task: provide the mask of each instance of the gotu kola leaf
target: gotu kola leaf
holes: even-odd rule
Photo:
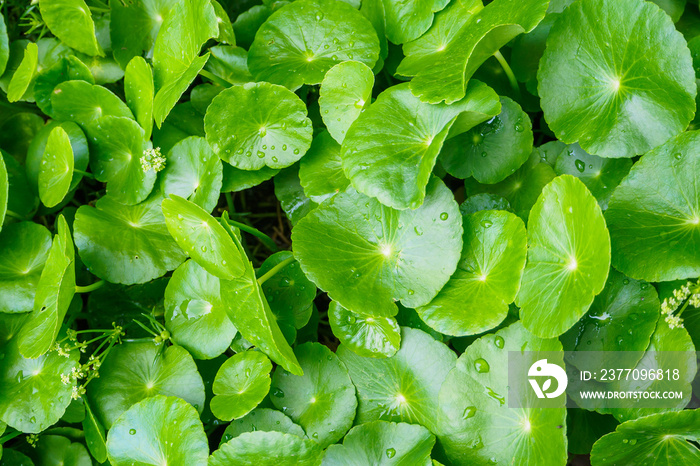
[[[48,207],[53,207],[62,201],[70,189],[73,176],[74,164],[74,156],[71,142],[67,133],[60,125],[53,129],[49,135],[42,158],[38,179],[39,195],[43,203]]]
[[[41,16],[51,32],[65,44],[81,52],[91,56],[104,54],[95,35],[95,27],[89,7],[83,0],[42,0],[38,2]]]
[[[211,401],[211,412],[220,419],[227,421],[240,418],[247,414],[257,406],[266,396],[270,388],[270,373],[273,367],[270,361],[262,352],[246,351],[235,355],[226,360],[219,370],[213,383],[213,390],[214,396]]]
[[[371,68],[377,60],[379,53],[379,43],[376,32],[369,21],[355,9],[343,2],[335,0],[300,0],[285,5],[271,15],[259,29],[249,50],[248,63],[250,71],[257,80],[282,85],[294,91],[304,84],[320,84],[328,70],[339,62],[353,60],[363,63]]]
[[[495,0],[477,13],[473,14],[441,51],[440,47],[420,61],[420,66],[399,66],[396,73],[407,76],[414,76],[410,84],[411,91],[424,102],[437,103],[444,101],[449,104],[464,98],[468,83],[473,74],[487,59],[520,33],[528,32],[535,28],[545,15],[549,0]]]
[[[424,200],[426,187],[439,152],[446,138],[467,130],[495,115],[501,110],[496,93],[491,88],[477,81],[471,81],[464,97],[460,102],[449,106],[444,104],[434,105],[423,103],[410,92],[408,84],[401,84],[387,89],[378,98],[351,126],[342,144],[341,155],[344,171],[354,187],[365,194],[376,198],[385,205],[398,209],[418,208]]]
[[[307,437],[303,429],[283,413],[275,409],[265,408],[256,408],[245,416],[230,423],[223,435],[221,440],[221,444],[225,443],[243,433],[259,431],[268,432],[273,431],[292,434],[302,438]]]
[[[11,80],[7,88],[7,98],[9,102],[15,102],[21,99],[25,95],[36,72],[39,50],[37,44],[33,43],[29,43],[25,49],[23,59],[13,75]]]
[[[273,431],[271,432],[255,431],[241,434],[223,445],[211,455],[208,464],[210,466],[227,466],[231,465],[248,466],[278,466],[282,464],[293,464],[297,466],[320,466],[323,451],[313,441],[290,434]]]
[[[535,335],[545,338],[555,337],[562,334],[577,322],[588,309],[594,298],[604,287],[610,265],[610,239],[601,210],[594,198],[580,180],[569,175],[561,175],[548,184],[533,207],[528,222],[528,258],[516,303],[521,309],[521,318],[524,326]]]
[[[334,140],[328,132],[324,131],[314,139],[308,152],[301,160],[299,166],[299,180],[305,195],[315,202],[320,203],[326,198],[345,190],[350,183],[345,176],[342,166],[342,159],[340,153],[341,146]]]
[[[645,155],[633,166],[629,174],[613,193],[606,215],[613,247],[612,264],[618,269],[630,277],[652,281],[666,281],[700,276],[700,256],[697,252],[700,248],[700,191],[696,188],[700,182],[700,155],[696,149],[700,139],[700,130],[684,133]]]
[[[439,179],[433,178],[428,185],[426,199],[422,206],[415,210],[396,211],[354,191],[341,193],[327,200],[300,220],[292,231],[294,254],[308,278],[346,308],[362,314],[383,317],[395,315],[398,310],[393,300],[401,300],[404,305],[411,307],[427,304],[437,293],[455,270],[461,249],[461,221],[457,205],[451,193]]]
[[[400,347],[400,329],[395,317],[372,317],[356,313],[343,307],[334,300],[329,306],[328,316],[330,325],[334,335],[348,348],[357,354],[364,357],[389,357],[394,355]]]
[[[638,0],[583,0],[573,4],[564,11],[551,30],[538,72],[539,92],[546,121],[559,139],[567,143],[577,142],[589,153],[607,157],[630,157],[647,152],[684,130],[694,116],[696,89],[692,60],[685,41],[666,14],[650,2]]]

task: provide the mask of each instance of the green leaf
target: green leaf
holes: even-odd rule
[[[589,455],[594,444],[600,437],[613,431],[619,423],[611,415],[602,415],[595,412],[581,409],[572,408],[567,410],[567,431],[568,451],[573,454]]]
[[[104,54],[95,35],[95,27],[89,7],[83,0],[39,0],[39,7],[42,17],[46,25],[53,34],[68,46],[91,56]]]
[[[334,140],[328,132],[324,131],[315,138],[308,152],[301,160],[299,166],[299,179],[306,195],[315,202],[320,203],[326,198],[345,190],[350,184],[343,171],[340,153],[341,146]]]
[[[581,0],[564,11],[551,30],[538,72],[539,94],[547,123],[560,140],[567,143],[578,142],[586,152],[606,157],[630,157],[644,153],[662,144],[685,129],[694,116],[696,89],[692,61],[684,39],[676,30],[670,18],[655,5],[637,0]],[[626,47],[612,47],[605,44],[626,44]]]
[[[283,336],[258,282],[252,265],[246,258],[243,262],[245,269],[243,276],[234,280],[221,282],[221,291],[222,299],[229,304],[229,317],[242,336],[251,343],[256,346],[275,362],[296,375],[302,375],[302,370],[291,348]],[[228,224],[224,223],[231,237],[235,242],[241,256],[245,258],[245,253],[238,239],[233,233]]]
[[[75,80],[80,80],[88,82],[90,84],[96,84],[89,68],[78,58],[74,56],[67,56],[62,58],[51,67],[38,73],[34,85],[34,97],[39,108],[48,115],[52,116],[54,115],[51,97],[56,86],[66,81]]]
[[[211,54],[209,60],[205,66],[205,70],[209,71],[228,83],[234,84],[252,82],[253,78],[248,69],[247,61],[248,55],[248,51],[240,47],[219,45],[212,47],[208,50]]]
[[[526,83],[527,90],[537,96],[537,74],[540,61],[545,49],[547,38],[553,25],[559,17],[559,14],[549,11],[544,19],[530,32],[519,36],[512,41],[512,51],[510,59],[510,65],[514,74],[519,82]],[[550,11],[555,2],[556,1],[550,1]]]
[[[619,351],[639,352],[640,356],[647,348],[659,317],[659,300],[655,288],[647,283],[629,279],[615,269],[611,269],[604,289],[594,300],[587,314],[573,327],[560,338],[566,351],[576,352],[567,357],[567,362],[583,368],[577,362],[582,359],[586,361],[585,351],[605,352],[595,354],[595,364],[601,367],[613,367],[620,358]]]
[[[323,465],[334,466],[352,466],[360,464],[374,465],[378,466],[402,464],[420,466],[432,466],[430,454],[435,442],[435,438],[427,429],[422,426],[403,423],[396,423],[381,421],[373,421],[355,427],[346,435],[342,445],[333,445],[329,447],[324,457]]]
[[[124,89],[126,101],[140,126],[144,129],[144,139],[148,141],[151,137],[151,133],[153,124],[153,111],[154,91],[153,72],[150,65],[141,57],[134,57],[129,63],[126,68],[124,78]]]
[[[274,177],[275,195],[279,201],[290,222],[294,225],[302,218],[319,205],[307,197],[305,194],[298,175],[299,169],[299,165],[294,165],[283,170]]]
[[[57,465],[65,464],[77,466],[91,466],[92,462],[89,454],[84,445],[78,442],[73,442],[68,438],[58,435],[42,435],[36,445],[36,454],[39,464],[50,465],[59,464]]]
[[[383,0],[384,10],[386,25],[386,36],[393,44],[402,44],[416,39],[422,36],[430,27],[433,22],[434,13],[438,12],[448,5],[449,0],[421,0],[410,2],[404,2],[400,0]]]
[[[325,75],[321,84],[319,95],[319,104],[323,120],[330,134],[341,145],[348,129],[371,102],[374,79],[374,74],[368,66],[360,62],[352,61],[346,61],[333,66]]]
[[[487,464],[510,463],[515,457],[524,464],[565,464],[567,459],[566,438],[566,397],[559,397],[557,407],[541,408],[510,408],[507,400],[511,393],[508,386],[510,369],[514,374],[512,380],[526,380],[530,363],[525,361],[514,369],[508,362],[509,352],[516,352],[527,355],[533,364],[538,358],[538,352],[561,352],[561,344],[555,339],[541,339],[528,333],[521,323],[516,323],[497,332],[482,337],[470,345],[458,360],[456,368],[448,375],[439,393],[438,440],[452,464]],[[563,366],[562,356],[550,362]],[[528,389],[526,396],[534,398],[534,392]]]
[[[209,0],[190,0],[185,2],[176,2],[171,11],[165,19],[155,41],[153,56],[154,77],[156,93],[153,111],[156,124],[159,128],[180,97],[198,74],[206,62],[208,55],[199,56],[200,50],[208,39],[217,37],[219,33],[217,19],[214,7]]]
[[[85,440],[88,448],[93,457],[99,462],[104,463],[107,459],[106,435],[104,428],[94,415],[87,400],[83,399],[83,402],[85,406],[86,415],[82,423],[83,430],[85,434]]]
[[[228,280],[240,277],[245,273],[245,259],[225,230],[215,219],[200,207],[189,201],[173,194],[169,199],[164,199],[162,203],[163,212],[168,230],[182,248],[205,270],[218,278]]]
[[[430,303],[416,309],[422,320],[434,329],[444,334],[458,336],[479,334],[497,326],[507,317],[509,304],[516,298],[525,265],[527,250],[527,234],[523,221],[513,214],[501,211],[482,211],[463,217],[463,226],[464,230],[462,254],[456,271],[447,283]]]
[[[110,463],[115,466],[125,466],[134,464],[145,465],[179,464],[197,466],[207,465],[208,447],[207,438],[196,410],[186,402],[176,397],[159,395],[144,400],[134,405],[117,420],[109,431],[107,439],[107,450]]]
[[[281,86],[268,83],[247,83],[224,90],[212,102],[208,108],[205,118],[205,128],[208,141],[214,151],[225,161],[240,169],[249,170],[257,170],[266,166],[272,168],[284,168],[299,160],[309,148],[312,138],[312,129],[305,105],[295,94]]]
[[[211,3],[214,8],[218,25],[218,33],[217,40],[223,43],[230,44],[235,46],[235,36],[231,22],[227,13],[220,3],[215,0],[211,0]]]
[[[222,183],[223,173],[221,161],[213,152],[203,137],[189,137],[180,141],[169,151],[165,168],[160,175],[160,186],[166,195],[174,194],[187,199],[208,212],[213,210],[218,202]]]
[[[273,12],[271,8],[264,4],[254,5],[239,14],[236,18],[233,24],[233,28],[236,35],[237,44],[242,47],[249,49],[255,37],[256,33],[261,26]],[[275,6],[279,5],[283,6],[288,2],[281,1],[276,3]]]
[[[93,123],[104,116],[122,117],[133,119],[132,113],[123,101],[104,87],[79,80],[74,80],[61,83],[53,90],[51,101],[55,117],[60,120],[76,121],[85,131]]]
[[[158,33],[165,18],[169,17],[171,9],[179,2],[175,0],[141,0],[133,2],[123,2],[119,0],[110,0],[111,19],[110,24],[110,35],[114,56],[120,66],[125,68],[132,58],[146,52],[152,53],[152,49]]]
[[[3,156],[0,152],[0,231],[2,231],[2,226],[4,222],[5,217],[7,208],[9,192],[9,182],[7,169],[4,160]]]
[[[153,135],[153,142],[156,147],[160,147],[163,153],[169,152],[176,143],[189,136],[205,136],[203,115],[196,110],[192,102],[185,102],[175,106],[162,126],[162,128],[154,128]]]
[[[343,307],[334,300],[329,306],[328,315],[330,325],[333,333],[343,345],[351,350],[359,356],[381,358],[392,356],[399,350],[401,338],[399,325],[394,317],[371,317],[353,312]]]
[[[201,411],[205,402],[204,385],[193,359],[186,350],[178,346],[171,346],[164,349],[159,347],[152,342],[129,342],[114,346],[104,360],[100,368],[100,377],[92,380],[88,387],[87,396],[95,415],[104,427],[111,430],[120,424],[118,418],[139,402],[145,399],[159,395],[172,395],[177,396]],[[110,446],[108,437],[108,451]]]
[[[308,311],[316,296],[316,287],[304,274],[297,261],[293,261],[280,269],[271,277],[266,279],[262,285],[262,290],[271,310],[275,316],[278,324],[284,335],[296,336],[296,329],[301,327],[306,323],[302,317]],[[283,261],[294,257],[291,251],[282,251],[272,255],[266,259],[257,271],[256,276],[261,277]]]
[[[230,192],[235,192],[242,191],[249,188],[254,187],[270,179],[279,173],[279,170],[270,168],[266,166],[256,171],[241,170],[223,161],[223,175],[221,193]]]
[[[38,179],[39,195],[43,203],[48,207],[53,207],[60,203],[65,197],[70,189],[73,176],[74,162],[74,156],[69,136],[63,128],[56,126],[49,135],[41,163]]]
[[[391,357],[381,359],[360,357],[342,344],[338,349],[338,356],[348,369],[353,383],[357,389],[359,404],[355,424],[360,424],[378,419],[420,424],[435,432],[438,409],[438,394],[443,382],[455,364],[456,356],[446,345],[435,340],[425,332],[407,327],[401,327],[402,337],[401,347],[397,353]]]
[[[3,158],[7,172],[8,182],[8,195],[7,210],[12,212],[23,218],[31,218],[39,204],[39,200],[35,193],[35,189],[31,187],[24,168],[15,158],[0,150],[0,154]]]
[[[0,359],[4,362],[0,367],[0,419],[12,427],[22,432],[39,433],[57,422],[62,416],[71,401],[71,392],[76,383],[63,384],[62,377],[70,375],[72,369],[77,369],[79,356],[77,351],[70,352],[67,359],[53,350],[35,359],[24,358],[20,353],[17,338],[11,338],[7,344],[0,348]]]
[[[28,320],[17,335],[20,352],[25,358],[36,358],[46,353],[53,345],[75,292],[76,283],[75,278],[75,257],[73,241],[67,224],[63,216],[59,216],[57,223],[57,232],[37,286],[33,312],[30,315]]]
[[[31,222],[22,222],[6,225],[0,233],[0,295],[4,296],[0,303],[0,312],[7,313],[30,312],[34,307],[35,293],[52,245],[51,234],[46,228],[39,224]]]
[[[587,311],[596,295],[603,290],[610,265],[610,239],[601,210],[594,198],[581,181],[569,175],[561,175],[546,186],[531,212],[528,223],[528,258],[516,304],[521,308],[520,315],[524,326],[535,335],[545,338],[556,337],[572,327]]]
[[[394,300],[400,300],[407,308],[426,304],[435,296],[455,270],[461,249],[461,220],[452,194],[439,179],[433,178],[428,185],[426,199],[422,206],[415,210],[396,211],[354,191],[339,194],[329,199],[298,222],[292,233],[295,255],[306,275],[332,298],[348,309],[365,315],[385,317],[395,315],[397,310]]]
[[[255,431],[241,434],[223,445],[210,456],[208,466],[227,466],[231,465],[244,466],[278,466],[282,464],[293,464],[297,466],[319,466],[324,452],[312,441],[288,433]]]
[[[354,187],[365,194],[376,198],[385,205],[398,209],[416,208],[422,204],[434,164],[445,140],[452,130],[452,135],[465,131],[497,114],[501,108],[496,95],[488,86],[474,80],[470,85],[466,96],[457,104],[450,106],[444,104],[434,105],[423,103],[410,92],[408,83],[394,86],[383,92],[378,98],[356,121],[349,130],[343,142],[341,153],[344,171]]]
[[[0,77],[4,73],[6,66],[8,62],[10,51],[9,40],[7,32],[7,27],[4,20],[2,13],[0,13]]]
[[[104,197],[97,201],[94,208],[87,205],[81,206],[77,211],[74,225],[75,242],[82,261],[93,274],[110,282],[127,284],[144,283],[159,277],[174,269],[183,262],[186,256],[168,232],[161,209],[162,193],[154,192],[146,201],[134,206],[124,206],[108,196]]]
[[[37,69],[38,53],[38,48],[36,43],[29,43],[24,51],[24,56],[19,66],[14,73],[7,89],[7,98],[9,102],[15,102],[22,99],[29,87],[30,83],[33,79]]]
[[[223,353],[230,345],[236,333],[235,328],[228,317],[227,310],[228,305],[222,301],[220,293],[220,280],[206,271],[194,261],[188,260],[175,270],[165,290],[164,306],[165,310],[165,325],[170,333],[173,341],[191,353],[193,357],[200,359],[211,359]]]
[[[302,427],[310,438],[324,448],[340,440],[352,425],[357,406],[355,390],[347,370],[339,358],[326,347],[318,343],[305,343],[295,348],[295,353],[304,372],[302,376],[291,375],[284,370],[276,370],[272,379],[271,402]]]
[[[501,113],[485,122],[454,138],[446,141],[439,155],[439,160],[447,172],[458,178],[467,178],[472,176],[481,183],[492,184],[499,182],[511,175],[526,162],[533,149],[533,141],[532,124],[529,117],[516,102],[507,97],[500,97]]]
[[[363,63],[371,68],[377,60],[379,53],[379,42],[371,23],[358,11],[345,3],[333,0],[302,0],[287,4],[272,14],[259,29],[249,50],[248,65],[253,76],[259,81],[266,81],[284,86],[294,91],[304,84],[320,84],[328,70],[340,62],[353,60]]]
[[[270,360],[262,353],[254,351],[247,351],[235,355],[226,360],[217,373],[213,386],[214,397],[211,401],[211,410],[216,417],[225,421],[229,421],[243,417],[255,408],[263,400],[270,390],[270,374],[272,367]]]
[[[673,413],[657,414],[623,423],[618,426],[615,432],[608,434],[598,440],[594,445],[591,454],[591,461],[594,466],[643,464],[653,458],[654,464],[663,465],[669,465],[694,464],[700,462],[700,451],[697,447],[697,443],[700,439],[697,426],[700,425],[700,410],[696,409]]]
[[[444,101],[449,104],[458,101],[464,97],[470,79],[476,70],[491,56],[516,36],[534,29],[545,15],[549,0],[495,0],[477,12],[478,5],[471,5],[466,14],[472,14],[456,34],[451,31],[444,36],[448,37],[453,36],[442,48],[443,44],[430,54],[425,53],[399,67],[396,73],[406,76],[415,76],[410,84],[411,91],[424,102],[437,103]]]
[[[105,116],[95,121],[88,130],[88,136],[93,138],[91,146],[91,167],[96,179],[107,183],[107,194],[117,201],[127,205],[135,205],[145,200],[153,189],[156,179],[156,170],[145,168],[141,159],[145,150],[144,132],[137,122],[130,118],[110,116]]]
[[[236,437],[244,433],[258,431],[269,432],[273,431],[295,435],[302,438],[306,437],[304,431],[299,425],[294,423],[290,418],[281,412],[273,409],[265,408],[256,408],[245,416],[230,423],[224,432],[221,441],[221,445]]]
[[[500,210],[512,212],[509,201],[503,197],[494,194],[484,193],[480,193],[468,197],[460,206],[460,213],[464,216],[486,210]]]
[[[613,266],[630,277],[650,281],[665,281],[700,276],[700,258],[697,253],[700,243],[700,192],[696,189],[700,168],[700,156],[695,149],[700,139],[700,131],[684,133],[644,156],[632,168],[630,172],[613,194],[606,215],[613,246]]]
[[[525,164],[512,175],[501,182],[493,185],[484,185],[471,178],[465,180],[466,195],[471,196],[481,193],[489,193],[501,196],[509,202],[516,214],[524,220],[528,218],[530,210],[537,200],[543,189],[556,175],[551,165],[541,158],[539,151],[534,150]]]

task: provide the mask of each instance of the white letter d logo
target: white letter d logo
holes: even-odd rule
[[[558,364],[549,364],[546,359],[542,359],[535,362],[529,369],[528,376],[544,376],[549,377],[544,383],[541,388],[535,379],[528,379],[535,393],[538,398],[555,398],[561,395],[567,387],[568,380],[565,372]],[[548,392],[551,386],[552,378],[556,379],[557,383],[556,389],[552,392]]]

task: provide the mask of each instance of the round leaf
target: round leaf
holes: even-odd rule
[[[698,426],[700,422],[700,410],[696,409],[673,413],[666,413],[653,415],[620,424],[614,432],[606,435],[598,440],[594,445],[591,454],[591,463],[597,466],[647,464],[653,457],[654,464],[681,465],[697,464],[700,460],[700,451],[697,447],[700,437]]]
[[[374,83],[374,74],[368,66],[362,63],[354,61],[347,61],[335,65],[325,74],[319,92],[319,104],[322,118],[330,135],[341,145],[348,129],[366,107],[371,103],[372,91]]]
[[[120,416],[109,431],[107,439],[107,450],[110,463],[115,466],[129,466],[134,464],[159,466],[165,464],[177,464],[197,466],[207,465],[208,449],[207,438],[196,410],[186,402],[176,397],[159,395],[144,400],[136,404]]]
[[[75,242],[82,260],[93,274],[110,282],[127,284],[144,283],[164,275],[168,271],[173,270],[184,261],[185,255],[168,232],[161,209],[162,194],[155,192],[146,201],[134,206],[125,206],[107,196],[97,201],[94,208],[87,205],[80,206],[76,214],[74,226]]]
[[[411,91],[424,102],[437,103],[443,101],[449,104],[462,99],[473,74],[487,59],[520,33],[528,32],[535,28],[545,15],[549,0],[494,0],[481,10],[472,15],[441,51],[439,46],[435,52],[421,60],[419,64],[399,66],[397,73],[406,76],[415,76],[410,83]],[[479,7],[475,5],[468,12],[474,11]]]
[[[144,130],[144,140],[150,140],[153,123],[153,109],[154,91],[153,72],[150,66],[141,56],[132,58],[126,68],[124,78],[124,89],[126,101],[129,107],[136,117],[136,120]]]
[[[65,130],[59,126],[53,129],[49,135],[42,160],[38,179],[39,195],[43,203],[48,207],[54,207],[64,199],[70,188],[73,176],[74,162],[74,156],[69,137]]]
[[[436,330],[444,334],[458,336],[480,334],[500,324],[507,317],[509,304],[514,300],[519,288],[527,253],[527,235],[523,221],[513,214],[501,211],[482,211],[463,217],[463,226],[464,230],[462,255],[456,271],[434,299],[428,304],[416,309],[422,320]]]
[[[249,50],[248,65],[253,76],[259,81],[268,81],[295,90],[305,84],[320,84],[328,70],[339,62],[353,60],[363,63],[370,67],[374,66],[379,54],[379,41],[371,23],[358,11],[345,3],[334,0],[301,0],[284,6],[272,14],[259,29]]]
[[[403,423],[394,423],[382,421],[372,421],[355,427],[346,435],[342,445],[331,445],[325,454],[323,464],[329,466],[350,466],[361,464],[380,466],[402,464],[432,466],[430,454],[435,442],[435,438],[427,429],[422,426]]]
[[[200,412],[204,405],[205,397],[202,379],[192,358],[187,351],[178,346],[170,346],[163,351],[152,342],[130,342],[114,346],[102,364],[100,370],[100,377],[93,380],[88,386],[88,397],[95,414],[107,429],[111,429],[119,423],[117,418],[141,400],[158,395],[176,396],[195,406]],[[110,449],[108,437],[108,450]]]
[[[324,448],[340,440],[352,425],[357,406],[355,390],[347,370],[335,354],[322,344],[309,342],[295,348],[295,353],[304,372],[303,376],[294,376],[283,370],[276,370],[272,378],[271,399],[272,403],[286,414],[296,423],[303,427],[310,439],[320,444]]]
[[[461,220],[452,194],[439,179],[433,178],[428,185],[426,199],[422,206],[415,210],[398,211],[384,206],[377,201],[354,191],[339,194],[329,199],[298,222],[292,233],[295,255],[306,275],[332,298],[348,309],[361,314],[384,317],[394,315],[397,311],[394,300],[401,300],[405,306],[412,307],[427,304],[445,284],[456,267],[461,247]]]
[[[422,36],[430,27],[433,22],[433,15],[447,6],[450,0],[421,0],[404,3],[400,1],[390,0],[388,1],[383,1],[384,7],[386,26],[386,36],[393,44],[402,44],[416,39]]]
[[[0,367],[0,419],[12,427],[22,432],[39,433],[55,423],[61,418],[71,401],[71,392],[75,383],[63,384],[61,376],[67,376],[78,367],[78,351],[69,352],[69,358],[63,357],[53,350],[35,359],[27,359],[20,354],[17,338],[12,338],[4,347],[0,347],[0,360],[4,361]]]
[[[163,199],[162,208],[168,230],[182,248],[187,251],[194,260],[208,272],[219,278],[227,280],[242,276],[245,269],[243,257],[226,231],[217,221],[199,206],[176,195],[171,195],[170,199]]]
[[[64,82],[56,86],[51,97],[51,104],[53,108],[55,117],[60,120],[67,120],[76,122],[86,130],[92,123],[105,116],[123,117],[133,119],[133,115],[125,103],[114,94],[105,88],[101,86],[78,80]]]
[[[302,438],[306,437],[304,430],[287,416],[281,412],[273,409],[265,408],[256,408],[245,416],[230,423],[224,432],[221,443],[225,443],[234,438],[244,433],[249,432],[261,431],[266,432],[274,431],[284,433],[292,434]]]
[[[700,140],[700,131],[684,133],[641,158],[613,194],[606,215],[613,246],[613,265],[628,276],[649,281],[663,281],[700,276],[700,256],[696,253],[700,247],[700,193],[695,187],[699,184],[700,170],[700,154],[695,150]]]
[[[270,168],[266,166],[256,171],[241,170],[223,161],[223,177],[221,191],[222,193],[229,192],[238,192],[258,185],[278,174],[279,170]]]
[[[23,58],[19,66],[14,73],[10,82],[7,88],[7,100],[10,102],[15,102],[22,99],[29,88],[36,72],[39,50],[37,44],[33,43],[28,43],[25,49]]]
[[[345,172],[355,188],[369,196],[375,197],[384,204],[397,209],[416,208],[423,202],[426,187],[439,152],[450,130],[465,131],[498,113],[500,105],[493,90],[477,80],[469,85],[466,97],[457,104],[449,106],[444,104],[434,105],[423,103],[411,93],[407,83],[394,86],[383,92],[378,98],[357,120],[351,127],[343,142],[341,155]]]
[[[512,211],[509,201],[503,197],[494,194],[484,193],[480,193],[468,197],[460,206],[460,213],[464,216],[486,210],[495,210]]]
[[[40,0],[39,7],[42,18],[52,33],[68,46],[89,55],[102,55],[103,53],[95,35],[95,27],[89,7],[83,0]]]
[[[40,464],[46,465],[65,464],[77,466],[92,466],[91,458],[83,444],[78,442],[73,442],[68,438],[57,435],[42,435],[36,445],[36,454]]]
[[[211,455],[207,466],[278,466],[282,464],[293,464],[297,466],[319,466],[323,452],[315,443],[310,440],[300,438],[295,435],[278,432],[267,432],[257,431],[242,434],[224,444]]]
[[[211,411],[217,418],[227,421],[243,417],[256,407],[266,396],[270,388],[270,374],[272,367],[270,360],[262,353],[254,351],[246,351],[235,355],[226,360],[217,373],[213,386],[214,397],[211,401]]]
[[[399,326],[394,317],[370,317],[350,311],[334,301],[329,305],[328,317],[333,334],[339,339],[341,343],[359,356],[380,358],[393,356],[399,350],[401,339]]]
[[[580,180],[569,175],[561,175],[546,186],[531,212],[528,223],[528,258],[516,304],[521,308],[520,315],[524,326],[535,335],[545,338],[561,335],[578,321],[589,308],[594,298],[604,287],[610,265],[610,239],[600,208],[591,194]]]
[[[586,152],[607,157],[629,157],[647,152],[684,130],[693,118],[695,107],[696,86],[691,57],[685,41],[668,16],[656,6],[639,0],[583,0],[566,9],[551,29],[538,74],[541,102],[548,125],[564,143],[578,142]]]
[[[441,385],[455,364],[456,356],[446,345],[435,340],[425,332],[403,326],[401,348],[393,357],[381,359],[361,357],[342,345],[338,349],[338,356],[348,369],[352,380],[357,389],[359,404],[355,423],[360,424],[377,419],[420,424],[435,432],[435,422],[438,411],[438,395]]]
[[[222,354],[230,345],[236,333],[235,328],[228,317],[227,306],[222,300],[220,294],[220,280],[206,271],[194,261],[188,260],[176,269],[166,287],[164,300],[165,314],[165,326],[170,331],[172,340],[190,352],[195,358],[210,359]]]
[[[211,212],[215,207],[219,199],[223,174],[221,161],[213,152],[203,137],[189,137],[177,143],[169,152],[165,168],[160,176],[161,189],[166,195],[175,194],[188,200],[201,207],[207,212]]]
[[[56,86],[66,81],[73,80],[82,80],[94,85],[94,79],[89,68],[78,58],[74,56],[65,56],[51,67],[38,73],[34,86],[34,97],[39,108],[48,115],[52,116],[54,115],[51,97]]]
[[[294,165],[283,170],[274,177],[275,195],[279,201],[290,222],[294,225],[312,210],[319,205],[305,194],[298,175],[299,171],[299,165]]]
[[[295,94],[281,86],[268,83],[248,83],[226,89],[213,99],[205,116],[205,129],[208,141],[214,151],[225,161],[240,169],[249,170],[257,170],[266,166],[272,168],[284,168],[299,160],[309,148],[312,138],[312,129],[305,105]]]
[[[439,156],[442,165],[448,173],[459,178],[466,178],[472,176],[481,183],[492,184],[502,181],[522,166],[531,154],[533,146],[532,124],[529,117],[516,102],[507,97],[500,97],[501,113],[487,121],[452,139],[446,141]]]
[[[22,222],[6,225],[0,233],[0,294],[3,298],[0,302],[0,312],[10,313],[27,312],[33,310],[36,290],[52,244],[50,232],[44,226],[31,222]]]
[[[305,194],[313,201],[319,203],[328,197],[345,190],[350,183],[343,171],[340,153],[341,146],[335,142],[329,133],[324,131],[315,138],[309,150],[299,165],[299,178]]]

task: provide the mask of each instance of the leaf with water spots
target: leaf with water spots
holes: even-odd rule
[[[197,466],[207,465],[208,449],[207,438],[197,412],[189,403],[177,397],[157,395],[146,399],[134,405],[119,418],[108,432],[107,441],[107,450],[110,463],[115,466],[129,466],[134,464],[147,465],[177,464]]]
[[[645,155],[633,166],[630,172],[613,194],[606,215],[613,247],[612,263],[617,269],[631,277],[651,281],[666,281],[694,277],[700,275],[700,219],[700,153],[695,149],[700,142],[700,131],[693,131],[684,133]]]
[[[333,466],[353,466],[359,464],[382,466],[401,464],[420,466],[432,466],[430,455],[435,442],[435,437],[425,427],[413,424],[388,422],[379,420],[365,423],[352,428],[345,437],[343,443],[329,447],[324,458],[324,465]]]
[[[51,132],[48,137],[41,163],[38,179],[39,195],[43,203],[48,207],[53,207],[62,201],[69,191],[73,177],[74,163],[74,156],[69,136],[61,126],[57,126]]]
[[[561,175],[548,184],[533,207],[528,220],[528,258],[516,303],[521,309],[520,315],[524,326],[538,337],[549,338],[560,335],[573,326],[585,313],[592,303],[595,296],[603,290],[610,265],[610,239],[603,215],[595,199],[582,182],[571,175]]]
[[[270,361],[262,352],[250,351],[236,354],[225,361],[218,371],[213,384],[213,390],[214,396],[211,401],[211,410],[216,417],[225,421],[229,421],[243,417],[256,407],[263,400],[270,390],[270,373],[273,367]]]
[[[124,89],[126,101],[129,107],[135,116],[137,121],[144,130],[144,140],[150,140],[153,124],[153,108],[154,92],[153,71],[150,65],[141,57],[134,57],[128,64],[125,70],[124,81]]]
[[[41,16],[49,30],[64,43],[72,48],[91,56],[104,54],[95,35],[95,26],[90,9],[83,0],[42,0],[38,2]]]
[[[258,80],[282,85],[294,91],[304,84],[317,84],[321,83],[327,71],[340,62],[354,60],[363,63],[371,68],[377,60],[379,53],[379,41],[372,25],[360,12],[345,3],[334,0],[300,0],[288,4],[275,11],[260,27],[249,50],[248,65],[253,76]]]
[[[427,188],[426,200],[419,209],[398,211],[385,206],[375,200],[353,191],[337,194],[299,220],[292,233],[295,255],[307,277],[344,307],[364,315],[385,317],[395,315],[397,310],[394,300],[401,300],[405,306],[412,307],[427,304],[439,291],[456,268],[462,244],[462,230],[458,207],[451,193],[439,179],[433,177]]]
[[[133,115],[125,103],[109,90],[104,87],[79,80],[72,80],[61,83],[54,88],[51,98],[51,103],[56,119],[74,121],[87,131],[92,123],[104,116],[122,117],[133,119]]]
[[[334,335],[340,340],[342,344],[357,354],[364,357],[375,357],[379,358],[392,356],[399,350],[401,339],[399,325],[394,317],[372,317],[351,311],[343,307],[334,300],[329,306],[328,316],[330,325]]]
[[[268,432],[260,431],[255,431],[242,434],[225,443],[209,457],[208,466],[227,466],[231,465],[244,466],[278,466],[282,464],[293,464],[297,466],[320,466],[323,454],[323,450],[313,441],[291,434],[273,431]]]
[[[635,0],[582,0],[566,9],[551,29],[538,72],[539,92],[546,122],[561,141],[568,143],[578,142],[586,152],[606,157],[630,157],[645,153],[685,130],[694,115],[696,90],[695,77],[691,57],[682,35],[676,31],[670,18],[652,3]],[[622,49],[614,44],[627,44]]]
[[[227,427],[222,436],[220,444],[221,445],[238,436],[244,433],[259,431],[268,432],[273,431],[295,435],[304,439],[306,435],[304,431],[299,425],[294,423],[289,417],[280,411],[274,409],[258,407],[253,410],[242,418],[232,421]]]

